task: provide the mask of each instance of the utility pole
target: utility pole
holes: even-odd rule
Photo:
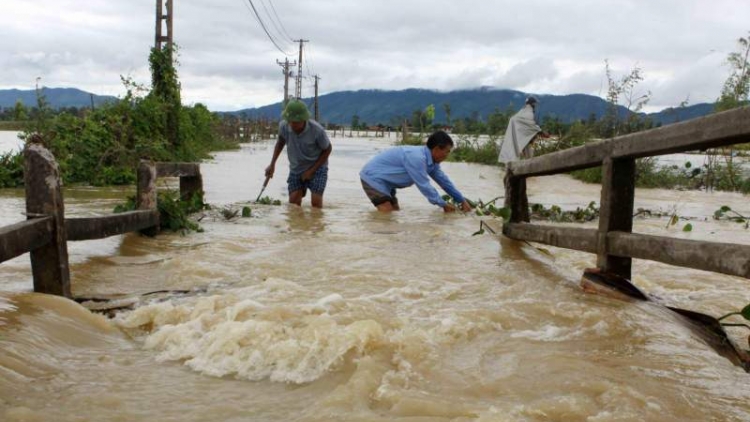
[[[289,69],[290,66],[295,66],[297,62],[289,62],[288,58],[285,58],[285,61],[283,63],[276,59],[277,64],[281,66],[283,69],[282,71],[284,75],[284,107],[288,102],[288,93],[289,77],[291,73]]]
[[[314,120],[319,122],[319,113],[318,92],[318,82],[321,78],[317,75],[314,75],[313,77],[315,81],[314,84]]]
[[[166,42],[171,52],[171,48],[173,44],[173,0],[156,0],[156,20],[155,43],[155,48],[161,50],[163,46],[162,43]],[[163,25],[162,21],[166,21],[166,35],[163,35]]]
[[[169,83],[168,78],[164,75],[158,76],[158,72],[152,72],[152,84],[154,88],[153,91],[167,103],[166,118],[166,122],[164,130],[164,134],[167,140],[172,147],[176,147],[180,144],[179,133],[179,119],[181,104],[179,88],[176,84],[176,93],[165,87]],[[169,63],[162,63],[162,66],[168,66],[168,68],[172,68],[174,64],[173,57],[173,17],[174,13],[173,4],[174,0],[156,0],[155,51],[161,52],[166,51],[166,58]],[[163,33],[163,29],[166,29],[166,35]],[[176,76],[173,82],[176,82]],[[166,28],[163,27],[165,22]],[[157,87],[161,84],[161,88]],[[166,43],[166,50],[164,43]]]
[[[302,58],[303,42],[309,42],[309,40],[300,39],[298,40],[292,40],[295,42],[299,42],[300,45],[299,48],[298,71],[296,77],[296,98],[300,100],[302,96],[301,91],[301,72]]]

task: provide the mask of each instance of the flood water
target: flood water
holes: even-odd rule
[[[302,207],[254,205],[273,146],[272,141],[243,145],[240,151],[221,152],[201,166],[207,201],[215,208],[253,206],[253,217],[227,221],[211,210],[199,221],[205,232],[185,235],[163,233],[153,239],[132,234],[70,244],[72,289],[75,296],[115,298],[135,308],[109,319],[69,300],[33,293],[28,254],[0,265],[0,421],[750,421],[750,375],[718,355],[661,306],[629,302],[583,293],[578,284],[584,269],[595,266],[594,255],[473,233],[480,229],[478,216],[446,213],[428,203],[414,187],[399,191],[402,212],[378,215],[362,192],[357,173],[370,156],[394,143],[395,138],[337,138],[334,142],[324,210],[312,210],[306,197]],[[713,212],[724,204],[750,216],[748,197],[733,193],[637,190],[636,207],[675,213],[689,219],[668,227],[666,217],[635,220],[635,231],[684,238],[750,244],[750,231],[735,223],[712,220]],[[665,303],[719,316],[750,303],[750,280],[636,260],[633,282]],[[529,180],[530,201],[572,209],[599,200],[599,186],[583,184],[563,175]],[[500,167],[447,162],[442,167],[467,198],[487,200],[503,194]],[[64,190],[68,217],[107,213],[135,189],[70,187]],[[23,190],[0,190],[0,227],[23,219]],[[286,159],[284,153],[265,195],[286,201]],[[694,231],[681,231],[689,221]],[[737,330],[738,340],[749,333]]]

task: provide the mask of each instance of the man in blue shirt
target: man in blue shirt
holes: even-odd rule
[[[282,114],[283,119],[279,126],[279,135],[274,150],[271,163],[264,171],[267,178],[273,177],[277,160],[286,144],[290,170],[287,181],[290,203],[299,205],[309,188],[311,192],[311,205],[316,208],[323,208],[323,194],[326,186],[328,170],[327,160],[332,150],[332,146],[323,127],[317,122],[311,119],[309,111],[303,102],[298,100],[290,100]]]
[[[383,151],[371,159],[363,168],[360,173],[361,182],[366,194],[379,211],[388,212],[400,209],[396,195],[396,189],[403,188],[416,184],[421,193],[433,204],[442,207],[445,212],[454,212],[457,208],[443,200],[437,191],[429,182],[430,177],[461,206],[462,211],[470,211],[471,207],[469,203],[457,189],[448,177],[440,168],[439,164],[447,158],[454,145],[449,135],[443,131],[437,131],[429,137],[426,146],[400,146]]]

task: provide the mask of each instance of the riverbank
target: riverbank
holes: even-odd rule
[[[18,121],[0,121],[0,131],[20,131],[24,129],[26,122]]]

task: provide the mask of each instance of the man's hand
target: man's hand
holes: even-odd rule
[[[454,205],[446,203],[443,207],[444,212],[449,213],[455,212],[456,211],[456,207]]]
[[[270,164],[265,170],[265,176],[268,178],[272,178],[274,174],[275,170],[275,166],[274,164]]]
[[[310,180],[314,177],[315,171],[316,170],[311,169],[307,169],[301,176],[301,180],[304,182],[306,182]]]
[[[461,209],[463,212],[467,212],[471,211],[472,207],[468,200],[465,199],[461,204]]]

